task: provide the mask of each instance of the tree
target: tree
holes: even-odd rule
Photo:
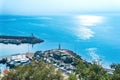
[[[108,77],[107,72],[106,70],[105,72],[105,70],[102,66],[95,63],[93,63],[93,65],[92,63],[88,69],[87,76],[86,76],[88,80],[107,80],[107,75]]]
[[[107,72],[102,66],[95,63],[91,64],[87,63],[88,62],[84,62],[81,60],[80,59],[76,67],[77,68],[76,73],[79,77],[80,80],[110,80],[110,76]]]
[[[11,69],[9,73],[7,73],[9,74],[5,76],[1,79],[4,80],[63,80],[63,77],[60,71],[55,69],[56,68],[51,65],[43,62],[39,62],[37,63],[33,61],[30,65],[23,66],[19,66],[14,69]]]
[[[86,76],[87,67],[86,67],[85,63],[81,60],[77,60],[76,63],[77,63],[76,68],[76,74],[77,74],[79,79],[85,78]]]
[[[120,64],[113,64],[112,63],[111,68],[114,69],[112,77],[112,80],[120,80]]]
[[[70,74],[67,80],[77,80],[77,79],[76,75],[72,73],[73,74]]]

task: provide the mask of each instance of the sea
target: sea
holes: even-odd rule
[[[102,66],[108,67],[113,63],[120,63],[120,15],[106,15],[84,14],[79,14],[81,15],[61,16],[29,16],[9,15],[0,15],[0,35],[20,36],[31,36],[33,33],[35,37],[45,40],[43,41],[45,42],[38,44],[36,44],[32,46],[31,44],[24,44],[18,45],[8,44],[4,44],[0,43],[0,57],[3,57],[8,56],[14,54],[30,52],[43,51],[53,49],[57,49],[59,44],[60,44],[62,49],[66,49],[74,51],[76,54],[80,55],[83,59],[88,61],[91,62],[95,60],[95,61],[99,61]]]

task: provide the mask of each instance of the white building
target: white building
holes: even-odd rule
[[[25,54],[19,54],[11,56],[11,60],[25,62],[23,61],[28,61],[29,60],[26,56]]]

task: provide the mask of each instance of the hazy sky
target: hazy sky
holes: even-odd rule
[[[97,12],[101,13],[112,12],[119,13],[120,11],[120,0],[0,0],[0,14],[9,14],[26,15],[55,15],[64,14],[62,15],[67,14],[72,14],[89,13],[97,13]]]

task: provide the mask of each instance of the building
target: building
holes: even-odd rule
[[[7,58],[7,66],[11,67],[9,68],[16,66],[28,64],[30,63],[30,59],[25,55],[27,54],[17,54],[13,55]]]

